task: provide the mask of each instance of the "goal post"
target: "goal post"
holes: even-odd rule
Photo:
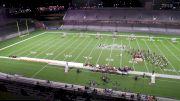
[[[29,31],[28,22],[26,18],[26,23],[27,33],[29,36]]]
[[[20,38],[21,35],[19,27],[19,24],[17,20],[16,22],[17,30]]]
[[[25,22],[23,19],[23,23],[19,23],[18,19],[16,22],[17,29],[19,36],[19,37],[23,37],[24,36],[29,35],[29,29],[28,20],[26,18]],[[20,30],[20,25],[21,27],[24,26],[22,32]]]

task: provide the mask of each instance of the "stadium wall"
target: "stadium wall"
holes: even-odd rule
[[[17,33],[9,34],[10,35],[5,35],[0,37],[0,41],[2,41],[13,38],[19,36],[19,35],[18,31]],[[22,35],[23,34],[28,33],[27,30],[23,30],[25,31],[21,31],[20,34]],[[29,32],[30,32],[35,31],[35,28],[31,28],[30,30],[29,28]]]
[[[80,30],[85,31],[83,30],[92,31],[103,31],[116,32],[114,31],[119,32],[139,32],[154,33],[167,34],[171,34],[180,35],[180,29],[167,28],[166,30],[166,28],[162,28],[148,27],[131,27],[133,26],[129,27],[117,26],[118,27],[110,26],[96,26],[92,25],[86,26],[88,25],[84,26],[86,25],[65,25],[61,28],[64,30]]]

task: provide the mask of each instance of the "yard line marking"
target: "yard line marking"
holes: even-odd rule
[[[147,36],[143,35],[145,36],[141,35],[137,35],[134,37],[138,37],[149,38],[149,35],[145,35]],[[167,39],[172,39],[167,37],[162,37],[161,37],[156,36],[152,38],[156,38]],[[98,35],[108,36],[113,36],[110,34],[100,34]],[[122,36],[129,37],[129,35],[115,35],[118,36]],[[58,32],[47,32],[50,33],[60,33]],[[96,35],[98,34],[87,34],[90,35]],[[176,39],[180,39],[178,36]]]
[[[81,54],[77,54],[79,55],[73,60],[75,62],[79,57],[82,53],[83,51],[84,53],[85,49],[87,49],[89,45],[92,41],[94,39],[90,39],[92,40],[88,42],[88,46],[87,44],[86,47],[79,53]]]
[[[70,54],[74,53],[77,48],[79,48],[80,45],[83,44],[87,37],[85,38],[84,39],[84,40],[79,43],[75,48],[76,49],[73,49],[70,53]],[[64,59],[62,60],[64,60],[68,57],[64,57]]]
[[[98,58],[96,62],[96,65],[98,63],[100,58],[102,54],[103,48],[102,48]],[[106,38],[105,44],[106,43],[108,39]]]
[[[165,44],[161,42],[161,44],[173,55],[179,62],[180,60],[168,47],[165,46],[167,45],[163,45]]]
[[[47,46],[51,46],[46,49],[40,52],[39,54],[35,55],[35,58],[44,53],[55,46],[55,45],[60,44],[58,43],[65,41],[63,39],[58,42],[56,42],[57,40],[55,39],[59,39],[59,37],[56,38],[52,41],[50,43],[49,42]],[[43,48],[45,47],[40,47],[40,49]],[[55,41],[55,44],[53,44],[54,42]]]
[[[147,70],[149,73],[149,70],[147,66],[146,61],[144,59],[144,63]],[[141,50],[140,46],[137,40],[138,39],[135,39],[139,49]]]
[[[180,48],[179,50],[171,41],[170,43],[168,39],[167,42],[171,44],[176,50],[180,52]]]
[[[122,50],[121,48],[120,57],[121,55],[120,62],[120,67],[122,67],[121,64],[122,64],[122,60],[123,54],[122,55]],[[121,47],[122,45],[122,38],[121,40]]]
[[[55,40],[55,39],[60,38],[58,37],[57,37],[54,39],[55,38],[53,37],[51,38],[47,38],[49,39],[45,41],[47,41],[52,40],[53,38],[54,40],[50,42],[50,43],[49,43],[44,46],[50,46],[51,43],[52,43],[57,40]],[[40,48],[38,50],[42,48],[43,48],[45,47],[40,47],[38,46],[42,46],[40,45],[44,43],[44,41],[41,42],[41,43],[36,46],[37,47],[38,47]],[[47,49],[38,54],[37,55],[39,55],[45,51],[49,50]],[[30,49],[30,50],[34,48],[37,50],[37,48],[33,47],[31,48]],[[32,54],[29,53],[29,54],[25,56],[28,56]],[[61,39],[60,43],[62,41]],[[56,43],[57,44],[60,42]],[[52,46],[54,45],[51,45],[51,47]],[[38,56],[34,56],[36,57]],[[29,47],[29,46],[28,45],[28,47]],[[29,50],[28,49],[28,51],[29,51]]]
[[[32,79],[33,78],[37,75],[44,69],[46,69],[44,68],[48,66],[48,64],[47,64],[44,66],[38,71],[32,75]],[[76,40],[71,43],[71,44],[62,51],[61,52],[62,53],[60,53],[53,58],[52,60],[56,58],[61,54],[63,53],[63,51],[64,51],[69,47],[74,44],[74,42],[78,41],[77,40],[76,38]],[[53,53],[59,49],[58,47],[57,49],[53,51]],[[63,42],[63,45],[67,42],[67,40],[64,44]],[[45,57],[47,57],[46,55]],[[73,39],[73,38],[72,37],[72,39]],[[69,40],[68,41],[69,43]]]
[[[100,40],[99,38],[96,44],[94,48],[93,46],[93,48],[88,56],[89,58],[97,46]],[[84,63],[88,62],[87,61],[87,59],[86,59]]]
[[[52,59],[54,59],[58,57],[60,55],[66,50],[74,44],[77,40],[76,38],[76,40],[72,42],[69,46],[65,48],[58,54]],[[61,45],[61,47],[59,47],[53,51],[53,53],[60,49],[60,48],[64,46],[62,45],[65,45],[66,41],[65,43]],[[70,42],[70,40],[67,41]],[[46,55],[45,58],[47,57]],[[72,38],[73,40],[73,37]]]
[[[135,38],[139,38],[137,37],[142,38],[149,38],[149,36],[144,36],[136,35]],[[172,38],[164,37],[160,37],[154,36],[156,37],[152,37],[155,38],[166,39],[170,39]],[[107,36],[111,36],[113,35],[104,34],[100,34],[98,35]],[[118,36],[129,37],[129,35],[115,35]],[[95,34],[87,34],[90,35],[97,35]],[[176,38],[176,39],[180,39],[180,38]]]
[[[128,39],[129,44],[130,48],[131,50],[132,48],[130,43],[130,39]],[[135,72],[135,70],[134,64],[135,64],[133,61],[133,68]]]
[[[167,58],[165,55],[158,47],[155,43],[153,43],[156,48],[158,49],[161,54],[164,54],[162,55],[166,58],[168,62],[171,66],[173,70],[175,70],[178,75],[179,75],[179,74],[172,64],[171,63]]]
[[[111,47],[110,56],[110,60],[112,56],[112,46]],[[114,45],[115,39],[113,37],[113,44],[112,45]],[[108,66],[110,62],[111,61],[108,61]]]
[[[10,45],[0,49],[0,51],[4,50],[8,48],[16,45],[26,41],[39,36],[45,34],[47,32],[43,32],[43,33],[33,36],[29,38],[23,40]]]
[[[151,53],[152,51],[148,45],[145,39],[144,41],[145,43],[148,48],[148,49]],[[162,69],[160,67],[160,69],[162,72],[163,73],[164,73]],[[158,66],[158,68],[159,68],[159,67]]]
[[[51,38],[48,38],[48,40],[46,40],[47,41],[47,43],[46,42],[43,42],[37,45],[36,47],[33,47],[31,49],[34,49],[34,50],[40,50],[45,47],[42,47],[42,44],[46,44],[45,46],[46,47],[46,46],[50,46],[50,47],[48,47],[50,49],[51,48],[54,46],[50,44],[53,44],[54,42],[56,42],[56,39],[59,39],[57,36],[55,39],[54,38],[51,39]],[[39,53],[35,57],[39,56],[41,54],[44,52],[49,49],[44,50]],[[31,53],[27,54],[26,56],[28,56],[31,55]],[[49,40],[52,40],[53,39],[53,41],[49,42]],[[39,48],[36,48],[36,47],[39,47]],[[41,46],[40,48],[39,46]],[[57,44],[58,42],[56,43]],[[47,43],[49,43],[47,44]],[[62,40],[61,41],[62,41]],[[35,48],[35,49],[34,48]]]
[[[33,74],[31,78],[33,78],[37,75],[44,69],[48,66],[48,64],[43,67],[38,71],[34,74]]]
[[[13,51],[7,54],[7,56],[15,54],[17,55],[18,54],[19,56],[18,52],[20,52],[25,49],[29,47],[27,46],[25,46],[21,48]],[[32,44],[36,43],[37,42],[33,42]],[[38,40],[38,42],[39,42],[39,41]]]
[[[32,45],[36,44],[40,41],[40,44],[38,46],[32,47],[30,49],[28,44],[27,46],[26,46],[15,52],[11,52],[10,54],[7,55],[13,54],[11,53],[15,54],[17,53],[17,56],[19,56],[23,54],[36,47],[38,47],[43,43],[45,42],[43,41],[39,40],[37,41],[36,41],[31,44],[30,45],[34,46]],[[22,50],[26,49],[25,51],[21,52]],[[50,40],[49,38],[48,40]],[[27,48],[28,48],[28,49],[27,50]],[[19,52],[21,53],[18,53]],[[29,54],[30,54],[30,53],[29,52]]]

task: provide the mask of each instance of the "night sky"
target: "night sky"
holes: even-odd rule
[[[74,1],[70,0],[0,0],[0,5],[2,6],[4,3],[6,7],[31,7],[29,8],[34,7],[45,6],[54,5],[65,6],[67,8],[69,4],[69,3],[73,5],[73,3],[90,2],[94,2],[96,3],[97,1],[103,3],[103,6],[106,7],[112,7],[115,5],[113,4],[118,4],[119,7],[140,7],[142,6],[140,2],[138,1],[140,0],[96,0],[98,1],[94,0],[72,0]]]

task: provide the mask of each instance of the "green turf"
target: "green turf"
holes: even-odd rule
[[[151,72],[154,70],[157,73],[167,74],[178,75],[180,74],[180,67],[179,69],[180,57],[179,53],[180,51],[180,40],[178,39],[176,44],[172,43],[170,39],[165,39],[167,38],[174,37],[180,38],[179,36],[160,35],[156,35],[152,34],[151,35],[159,37],[166,37],[166,38],[157,38],[154,42],[150,42],[147,38],[135,38],[137,39],[129,42],[128,37],[123,37],[121,36],[114,40],[113,40],[111,36],[105,36],[101,39],[97,39],[92,35],[87,34],[95,34],[95,32],[85,32],[87,37],[79,37],[78,35],[79,31],[65,31],[69,34],[66,37],[62,38],[62,31],[53,31],[58,33],[53,33],[47,32],[47,33],[23,42],[19,44],[15,45],[4,50],[0,51],[0,56],[4,56],[15,55],[25,57],[41,58],[70,61],[85,63],[89,62],[92,64],[98,64],[103,65],[108,64],[117,67],[130,66],[136,70],[136,71]],[[169,97],[180,99],[179,93],[180,89],[179,85],[180,81],[179,80],[163,79],[158,79],[154,85],[149,85],[149,79],[143,78],[135,82],[130,75],[130,77],[125,77],[114,75],[109,75],[112,82],[104,85],[100,79],[102,75],[101,73],[94,73],[89,71],[83,70],[83,72],[79,74],[76,73],[76,70],[72,69],[68,74],[65,74],[63,70],[58,67],[49,65],[34,77],[39,78],[76,84],[87,85],[89,80],[95,80],[99,83],[98,87],[102,87],[114,88],[113,83],[117,81],[119,84],[117,88],[121,90],[129,90],[131,91],[160,96]],[[158,54],[160,54],[166,57],[170,63],[165,69],[171,70],[175,69],[175,72],[161,70],[160,68],[153,65],[148,62],[144,62],[136,64],[132,64],[128,62],[132,57],[129,53],[115,49],[105,49],[97,48],[97,45],[101,43],[108,44],[108,45],[117,44],[121,45],[122,44],[135,49],[144,50],[149,50]],[[43,67],[47,64],[41,63],[34,63],[30,62],[18,61],[4,59],[0,59],[0,71],[5,73],[16,74],[14,73],[20,74],[24,76],[31,77]],[[0,48],[7,46],[25,39],[42,33],[42,31],[36,31],[27,36],[20,38],[19,37],[4,41],[0,43]],[[132,33],[117,33],[120,35],[128,35]],[[84,57],[88,57],[88,56],[93,58],[87,61]],[[101,32],[101,34],[106,34],[110,35],[110,32]],[[109,62],[105,60],[108,58],[115,60]],[[146,35],[148,34],[142,33],[141,33],[135,35]],[[72,55],[72,57],[65,57],[65,55]],[[122,57],[119,55],[122,54]],[[163,41],[156,41],[161,40]]]
[[[131,66],[133,68],[137,71],[152,72],[153,70],[158,73],[170,74],[179,75],[179,68],[178,68],[180,60],[180,55],[178,55],[180,51],[179,48],[180,46],[179,41],[177,44],[173,44],[170,40],[171,39],[155,39],[155,42],[151,42],[146,38],[136,38],[136,40],[130,41],[129,42],[128,37],[123,37],[121,36],[116,39],[113,41],[112,37],[108,36],[103,36],[103,39],[96,39],[95,36],[90,35],[87,37],[78,37],[77,34],[70,34],[68,35],[64,38],[61,37],[62,33],[47,33],[34,38],[33,38],[22,43],[11,47],[0,52],[0,56],[4,56],[15,55],[24,57],[43,58],[59,60],[73,61],[78,62],[85,63],[89,62],[92,64],[98,64],[103,65],[108,64],[117,67],[127,66]],[[114,44],[125,45],[129,47],[133,48],[137,50],[149,50],[158,54],[165,56],[170,63],[165,69],[172,70],[176,69],[175,70],[178,72],[171,72],[162,70],[158,67],[155,66],[148,62],[138,63],[140,64],[133,64],[128,62],[132,59],[132,57],[129,53],[115,49],[103,49],[96,47],[100,44],[106,44],[110,45]],[[92,59],[88,60],[87,60],[83,57],[92,57]],[[65,55],[72,55],[72,57],[65,57]],[[107,61],[108,58],[113,59],[113,61]],[[8,41],[5,41],[5,45],[7,43],[8,45]],[[157,40],[161,40],[162,41],[157,41]],[[53,55],[48,55],[48,54],[52,54]],[[119,55],[122,54],[122,57]],[[35,54],[32,53],[35,52]]]
[[[67,73],[64,73],[64,69],[60,67],[56,66],[51,66],[49,65],[44,69],[37,75],[34,77],[41,79],[46,79],[55,81],[59,81],[67,83],[77,84],[84,85],[88,85],[89,81],[92,80],[96,81],[98,85],[97,86],[97,87],[106,88],[112,88],[116,90],[129,91],[133,92],[137,92],[145,94],[160,96],[173,98],[180,99],[179,93],[180,89],[180,81],[176,80],[168,79],[157,78],[156,83],[157,84],[149,85],[150,79],[148,78],[142,78],[142,76],[139,80],[135,81],[133,75],[125,76],[111,74],[107,74],[110,79],[110,83],[107,84],[102,82],[100,79],[102,77],[102,73],[91,72],[86,70],[81,70],[81,73],[77,74],[76,69],[69,69],[71,70]],[[11,74],[19,74],[28,77],[32,77],[32,76],[35,72],[40,70],[42,66],[46,65],[45,64],[35,63],[30,62],[18,61],[12,60],[0,59],[0,66],[1,64],[0,70],[1,72],[5,72]],[[117,82],[117,85],[115,85],[115,82]]]

